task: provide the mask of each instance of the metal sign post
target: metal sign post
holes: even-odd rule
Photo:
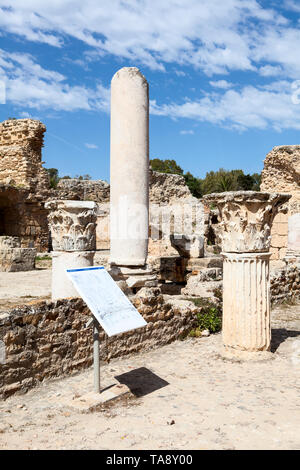
[[[100,344],[99,337],[99,324],[95,317],[93,319],[93,351],[94,373],[94,390],[96,393],[100,393],[100,363],[99,342]]]
[[[90,328],[93,324],[93,357],[94,379],[94,390],[97,394],[101,392],[100,385],[100,355],[99,348],[100,344],[99,337],[99,323],[95,317],[94,318],[94,314],[91,319],[86,323],[85,327]]]
[[[100,393],[100,375],[99,328],[101,326],[109,337],[122,333],[146,326],[147,324],[144,319],[108,273],[103,266],[95,267],[71,269],[65,271],[73,283],[79,294],[86,303],[92,314],[92,318],[86,323],[86,328],[93,326],[93,347],[94,379],[94,389],[96,393]]]

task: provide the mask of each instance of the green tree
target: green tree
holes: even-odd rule
[[[257,173],[253,173],[251,176],[254,182],[253,185],[252,190],[255,191],[260,191],[261,178],[261,174]]]
[[[200,179],[195,177],[189,172],[188,172],[184,174],[185,181],[191,192],[194,197],[201,198],[202,196],[202,192],[201,181]]]
[[[205,178],[201,180],[202,195],[214,192],[236,191],[241,190],[250,190],[259,191],[260,185],[260,174],[256,173],[252,175],[249,174],[245,175],[243,170],[239,169],[235,170],[227,170],[220,168],[217,172],[213,171],[206,173]]]
[[[183,171],[181,167],[177,164],[175,160],[171,160],[167,159],[168,160],[162,160],[158,158],[157,158],[150,160],[150,165],[152,169],[152,170],[157,171],[163,173],[179,174],[182,175]]]
[[[58,170],[55,168],[49,168],[45,170],[48,172],[50,181],[50,187],[55,189],[57,186],[60,178],[59,178],[58,174]]]

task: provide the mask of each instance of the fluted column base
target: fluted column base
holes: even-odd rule
[[[264,360],[272,357],[270,350],[271,335],[270,320],[270,302],[269,261],[271,253],[222,253],[224,258],[223,275],[223,346],[222,355],[227,358],[242,360]]]

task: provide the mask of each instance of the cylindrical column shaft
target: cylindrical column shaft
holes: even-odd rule
[[[61,298],[78,297],[79,295],[72,282],[68,277],[66,273],[66,269],[73,269],[93,266],[93,262],[95,253],[94,251],[76,251],[72,252],[59,251],[55,252],[52,252],[52,301]]]
[[[270,320],[269,263],[270,253],[245,253],[241,254],[233,253],[223,253],[224,260],[223,269],[223,343],[225,353],[232,355],[245,356],[247,351],[253,358],[253,352],[269,351],[271,338]]]
[[[110,214],[110,236],[111,240],[110,255],[110,263],[122,266],[145,266],[148,250],[149,218],[149,107],[148,84],[145,78],[136,67],[120,69],[114,76],[111,83],[111,127],[110,160],[110,199],[111,203]]]

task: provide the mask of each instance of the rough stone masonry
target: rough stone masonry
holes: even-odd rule
[[[264,162],[264,167],[262,174],[261,191],[287,193],[292,195],[289,202],[278,214],[274,220],[271,235],[272,236],[271,245],[272,259],[281,259],[285,257],[288,249],[288,235],[290,238],[294,231],[295,236],[290,239],[296,239],[297,243],[292,246],[294,252],[300,251],[300,227],[299,223],[300,203],[300,145],[286,145],[275,147],[268,153]],[[288,220],[293,216],[293,220]]]

